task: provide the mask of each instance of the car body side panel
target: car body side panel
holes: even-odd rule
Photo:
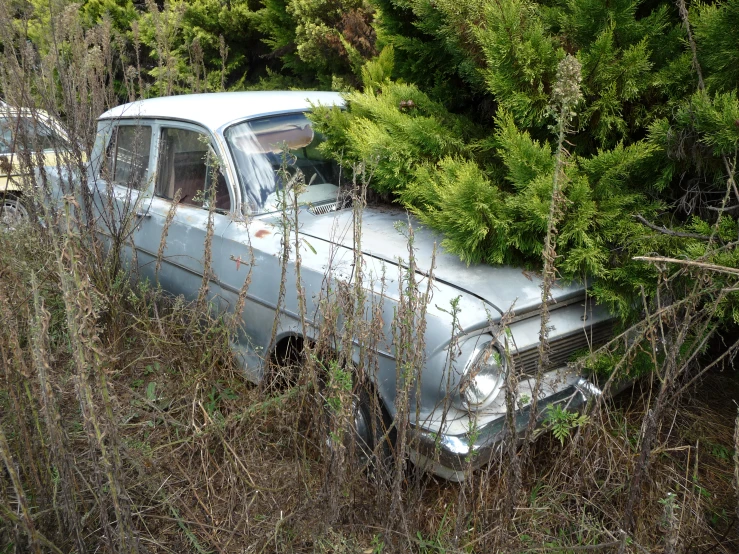
[[[30,170],[25,168],[19,157],[18,152],[20,145],[16,145],[15,151],[7,152],[0,152],[0,194],[7,192],[23,192],[25,186],[23,180],[28,178],[30,183],[35,183],[35,179]],[[68,147],[69,138],[66,131],[58,121],[42,110],[32,110],[24,108],[13,108],[7,105],[0,104],[0,116],[16,121],[18,117],[37,121],[45,127],[49,128],[55,133],[59,143],[54,147],[61,151]],[[49,148],[43,151],[43,166],[50,168],[56,168],[58,160],[56,149]],[[37,152],[28,152],[32,157],[32,164],[38,164]]]
[[[13,175],[0,175],[0,193],[7,192],[17,192],[22,190],[20,179],[22,178],[22,174],[13,172]]]
[[[23,178],[29,178],[33,179],[32,175],[23,171],[21,162],[16,155],[0,154],[0,168],[2,168],[3,161],[11,166],[9,173],[7,168],[0,170],[0,193],[7,191],[23,191]],[[57,161],[57,154],[52,150],[50,151],[45,151],[43,158],[45,167],[56,169]],[[31,153],[34,157],[34,162],[36,162],[35,153]]]
[[[281,274],[281,253],[282,231],[273,218],[261,218],[247,223],[234,221],[223,235],[222,260],[230,260],[233,267],[220,273],[222,296],[229,310],[237,304],[239,292],[248,274],[252,252],[255,259],[243,315],[243,328],[238,336],[238,351],[249,357],[246,370],[254,381],[261,379],[263,369],[262,362],[270,345],[274,320],[277,309]],[[396,350],[393,338],[393,322],[397,312],[402,268],[367,255],[363,260],[363,285],[367,299],[362,319],[380,318],[382,326],[372,344],[372,356],[376,355],[376,361],[359,359],[359,349],[355,348],[354,356],[357,367],[377,367],[376,373],[371,376],[389,412],[394,415],[397,378]],[[351,249],[331,242],[312,238],[306,243],[302,243],[300,276],[306,304],[306,336],[314,339],[320,325],[321,302],[336,302],[338,286],[353,286],[357,275],[353,272],[354,253]],[[302,336],[294,251],[285,271],[285,297],[280,309],[274,342],[287,335]],[[452,338],[452,310],[432,307],[427,314],[425,335],[417,344],[423,343],[429,355],[446,357],[448,345]],[[460,304],[475,312],[486,321],[486,312],[476,305],[481,302],[446,285],[434,283],[431,292],[435,301],[446,305],[461,296]],[[417,273],[420,294],[426,294],[427,277]],[[437,383],[446,382],[441,374],[432,379],[437,385],[435,396],[447,394]],[[456,386],[458,379],[451,379],[452,386]],[[343,323],[339,318],[339,331]],[[440,371],[434,366],[430,371]],[[415,383],[409,387],[415,391]]]

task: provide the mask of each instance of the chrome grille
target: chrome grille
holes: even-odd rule
[[[331,202],[315,206],[311,206],[309,210],[312,214],[317,215],[322,215],[337,210],[339,206],[339,202]]]
[[[613,336],[613,321],[605,321],[552,340],[549,342],[550,352],[549,356],[550,364],[549,370],[564,366],[570,360],[575,352],[586,350],[590,348],[596,348],[606,343]],[[515,354],[513,358],[517,373],[532,375],[536,373],[539,356],[538,345]]]

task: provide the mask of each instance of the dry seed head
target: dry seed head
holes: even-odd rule
[[[567,116],[571,117],[575,115],[574,109],[583,97],[580,86],[582,81],[581,69],[581,65],[577,58],[569,54],[559,62],[556,77],[555,85],[552,92],[552,105],[556,111],[560,111]]]
[[[99,45],[94,45],[88,50],[85,62],[86,68],[89,69],[101,71],[104,69],[104,65],[103,54],[101,49]]]
[[[59,27],[63,30],[67,32],[75,28],[79,27],[79,23],[80,3],[71,3],[64,8],[61,14]]]

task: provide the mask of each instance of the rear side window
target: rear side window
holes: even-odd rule
[[[31,151],[41,151],[64,147],[66,144],[53,129],[37,118],[25,116],[1,116],[0,121],[0,154],[7,154],[25,147]]]
[[[11,123],[8,118],[0,117],[0,154],[6,154],[11,153],[13,144],[13,137],[11,127]]]
[[[208,138],[205,134],[190,130],[174,128],[163,128],[160,136],[159,155],[155,195],[172,200],[179,189],[179,203],[206,208],[210,207],[210,202],[215,202],[215,210],[230,211],[230,200],[227,184],[220,170]]]
[[[101,176],[117,184],[140,190],[146,189],[150,156],[152,131],[150,126],[138,125],[122,125],[114,128],[106,150],[106,162],[101,170]]]

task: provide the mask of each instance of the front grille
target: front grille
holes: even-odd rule
[[[309,209],[310,212],[315,215],[322,215],[330,212],[335,211],[339,208],[339,202],[331,202],[315,206],[311,206]]]
[[[613,329],[613,321],[605,321],[552,340],[549,344],[550,350],[549,356],[550,364],[549,370],[564,366],[572,357],[575,352],[593,349],[603,345],[612,337]],[[531,375],[536,373],[539,358],[538,345],[532,347],[513,355],[513,359],[517,373]]]

